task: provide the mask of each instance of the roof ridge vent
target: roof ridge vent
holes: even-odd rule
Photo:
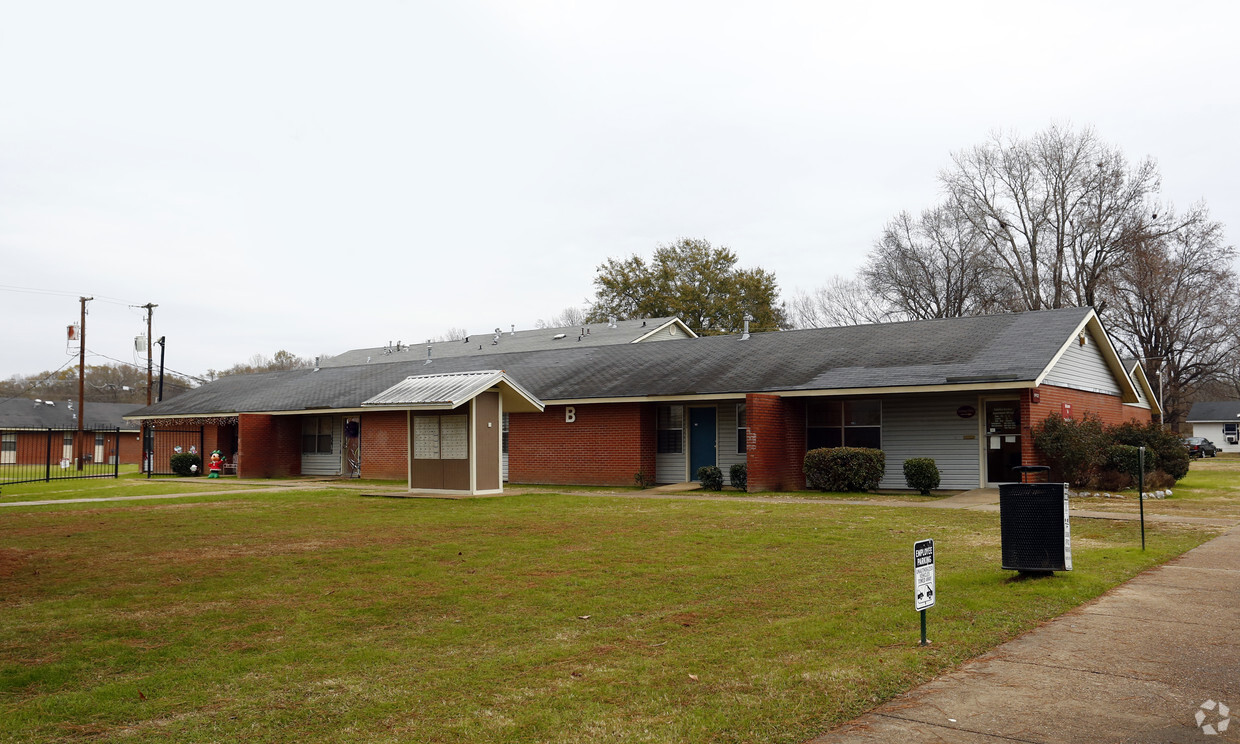
[[[431,359],[432,351],[432,347],[429,343],[427,346],[427,357],[424,365],[428,365],[432,363],[432,357]]]
[[[748,340],[750,337],[749,323],[754,319],[748,312],[743,318],[743,333],[740,340]]]

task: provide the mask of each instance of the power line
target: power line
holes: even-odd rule
[[[29,384],[25,390],[11,397],[0,399],[0,403],[2,403],[17,399],[23,398],[36,387],[46,382],[75,361],[72,357],[57,369],[49,373],[41,379]]]
[[[0,291],[6,291],[31,294],[38,294],[56,296],[76,297],[81,296],[81,293],[59,290],[35,288],[0,284]],[[122,299],[95,295],[93,299],[111,304],[126,305],[140,307]]]
[[[144,368],[132,362],[117,359],[95,351],[88,349],[89,354],[121,364],[139,369]],[[180,377],[204,384],[210,382],[204,378],[165,367],[165,371],[170,372]]]

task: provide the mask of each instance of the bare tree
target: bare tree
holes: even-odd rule
[[[1223,225],[1209,220],[1202,206],[1191,210],[1201,218],[1169,235],[1139,240],[1119,270],[1109,317],[1117,341],[1129,354],[1147,360],[1147,373],[1152,377],[1160,370],[1165,384],[1165,417],[1168,422],[1180,422],[1195,394],[1206,385],[1235,373],[1235,362],[1240,353],[1240,320],[1240,282],[1233,267],[1236,249],[1223,243]]]
[[[953,155],[953,166],[939,174],[948,196],[948,207],[972,226],[974,239],[987,247],[1014,291],[1008,301],[1012,311],[1088,305],[1104,310],[1109,276],[1133,248],[1137,238],[1170,234],[1194,218],[1190,213],[1179,225],[1159,215],[1155,200],[1161,181],[1154,161],[1147,159],[1130,168],[1121,151],[1100,141],[1090,127],[1078,131],[1055,125],[1025,140],[997,134],[987,143]]]
[[[905,211],[888,223],[860,274],[867,289],[894,315],[917,319],[955,317],[990,312],[1005,305],[1005,296],[994,260],[968,220],[954,210],[941,206],[925,211],[917,221]]]
[[[585,309],[579,306],[569,306],[545,320],[541,318],[536,321],[535,328],[540,329],[570,327],[579,327],[585,325],[587,316]]]
[[[451,327],[443,334],[427,339],[427,343],[432,343],[454,341],[463,341],[469,335],[467,329],[456,327]]]
[[[799,292],[788,302],[788,317],[794,328],[817,328],[867,324],[906,319],[908,317],[886,307],[881,298],[870,291],[862,280],[835,275],[831,277],[825,285],[809,292]]]

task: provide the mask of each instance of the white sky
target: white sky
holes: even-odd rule
[[[1150,154],[1161,166],[1164,197],[1180,208],[1204,198],[1234,243],[1240,221],[1238,59],[1235,42],[1240,6],[1233,2],[802,2],[146,2],[0,2],[0,379],[65,364],[65,326],[78,319],[78,295],[93,295],[88,323],[89,362],[136,361],[132,337],[145,330],[144,312],[127,306],[155,302],[155,336],[167,335],[167,368],[194,375],[282,349],[307,357],[400,340],[417,343],[457,326],[473,333],[527,327],[591,296],[595,268],[607,258],[643,254],[680,237],[701,237],[736,250],[743,264],[774,270],[786,298],[859,266],[885,222],[901,210],[919,211],[938,200],[936,176],[952,152],[982,142],[996,128],[1030,134],[1055,122],[1090,126],[1134,160]]]

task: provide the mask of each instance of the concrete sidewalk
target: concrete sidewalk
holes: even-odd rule
[[[815,740],[811,744],[855,744],[881,742],[1198,742],[1240,741],[1240,723],[1220,714],[1220,702],[1240,716],[1240,531],[1239,527],[1169,563],[1144,573],[1101,597],[926,684]],[[1200,711],[1203,725],[1212,725],[1217,734],[1210,736],[1195,718]]]

